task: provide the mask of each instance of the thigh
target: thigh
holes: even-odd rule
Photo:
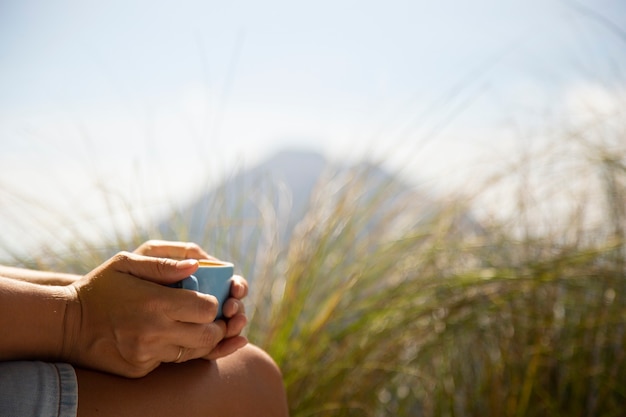
[[[281,376],[276,366],[266,354],[258,348],[250,345],[224,358],[214,361],[196,360],[178,364],[164,364],[143,378],[132,379],[86,370],[77,369],[79,391],[78,416],[135,416],[139,415],[162,416],[222,416],[226,415],[249,416],[265,415],[280,416],[287,416],[287,403]]]

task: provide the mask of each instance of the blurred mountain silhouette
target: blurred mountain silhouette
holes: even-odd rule
[[[407,224],[416,224],[435,215],[442,208],[432,197],[388,172],[377,165],[365,162],[353,165],[340,165],[331,163],[318,153],[299,150],[285,150],[277,153],[255,167],[238,173],[226,179],[219,185],[201,194],[172,218],[162,221],[159,226],[163,236],[170,239],[194,241],[210,250],[214,247],[229,247],[233,249],[228,255],[246,250],[246,246],[265,238],[260,230],[272,230],[273,237],[286,242],[295,227],[318,199],[331,199],[335,193],[345,191],[355,180],[362,189],[375,193],[384,188],[385,201],[380,204],[380,213],[373,216],[372,223],[379,216],[402,201],[405,209],[391,215],[404,218]],[[465,212],[459,219],[462,227],[476,229],[476,224]],[[181,224],[188,235],[180,236]],[[327,186],[334,181],[339,184]]]

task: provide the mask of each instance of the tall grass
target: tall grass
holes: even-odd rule
[[[624,274],[620,253],[621,241],[611,240],[592,246],[563,246],[540,240],[514,242],[494,224],[481,235],[466,236],[451,213],[445,212],[394,237],[379,233],[390,219],[383,217],[367,239],[354,239],[370,215],[371,206],[346,194],[325,217],[311,216],[305,220],[283,260],[264,280],[280,277],[284,282],[258,304],[270,306],[268,314],[254,316],[249,335],[274,355],[284,371],[294,415],[524,415],[620,415],[625,399],[621,383],[624,379],[624,324],[625,315]]]
[[[243,211],[226,203],[224,194],[212,201],[204,220],[204,241],[198,242],[220,257],[234,260],[251,282],[249,338],[272,354],[284,373],[292,416],[620,416],[626,403],[626,290],[624,234],[626,230],[626,156],[624,131],[617,132],[615,146],[592,145],[585,130],[564,136],[559,147],[533,155],[532,162],[545,161],[542,167],[560,169],[565,152],[572,168],[565,177],[551,176],[552,187],[536,198],[535,188],[547,185],[525,177],[520,165],[488,184],[520,184],[509,214],[473,216],[471,210],[482,196],[440,199],[399,189],[397,182],[372,177],[373,170],[362,167],[328,176],[316,188],[304,217],[286,237],[280,233],[282,214],[268,197],[254,220],[241,217]],[[118,248],[131,248],[149,237],[186,239],[185,213],[173,213],[171,230],[139,228],[129,236],[121,233],[92,252],[81,239],[74,239],[40,259],[13,259],[31,266],[88,270]],[[565,183],[577,183],[570,172],[585,172],[583,185],[550,197],[569,196],[568,204],[555,204],[563,211],[543,219],[544,199]],[[240,228],[253,222],[257,228],[245,237]],[[242,201],[251,190],[241,187]]]
[[[509,171],[501,180],[508,184],[512,178],[525,184],[515,195],[515,209],[507,216],[491,216],[489,222],[474,223],[466,217],[473,200],[447,200],[431,203],[401,199],[391,183],[372,184],[366,171],[340,175],[319,188],[311,200],[310,209],[284,248],[268,256],[271,261],[255,278],[260,290],[248,335],[274,356],[284,371],[293,416],[598,416],[623,415],[626,395],[623,384],[626,379],[626,277],[624,267],[624,245],[626,190],[626,147],[589,144],[579,131],[577,141],[568,136],[549,149],[542,149],[530,160],[554,171],[550,184],[534,184],[543,188],[543,198],[575,197],[569,209],[558,200],[552,205],[537,201],[532,179],[521,181],[525,169]],[[575,199],[593,196],[595,205]],[[542,220],[540,210],[555,210]],[[624,143],[623,131],[612,144]],[[563,155],[573,159],[563,165]]]

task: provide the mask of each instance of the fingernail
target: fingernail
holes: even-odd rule
[[[176,268],[179,269],[187,269],[198,265],[198,261],[195,259],[185,259],[187,260],[182,260],[177,262],[176,264]]]

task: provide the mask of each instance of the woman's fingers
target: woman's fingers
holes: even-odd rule
[[[232,297],[227,299],[224,303],[222,310],[223,314],[225,318],[230,318],[238,314],[245,315],[245,306],[242,300],[237,299]]]
[[[134,329],[121,329],[118,333],[120,337],[117,343],[117,348],[125,364],[129,365],[135,369],[149,371],[159,364],[165,362],[180,362],[203,357],[213,351],[224,339],[227,329],[226,323],[219,320],[213,323],[204,324],[173,322],[152,325],[150,330],[139,330],[141,334],[130,334],[129,331]]]
[[[237,336],[225,339],[214,349],[211,352],[201,358],[209,360],[214,360],[229,355],[239,349],[245,346],[248,342],[247,338],[243,336]]]
[[[216,259],[208,254],[197,244],[190,242],[174,242],[159,240],[149,240],[137,248],[134,252],[135,253],[148,256],[177,259]]]
[[[214,322],[217,316],[218,310],[218,301],[214,296],[194,291],[164,287],[162,295],[163,298],[159,307],[162,313],[173,321],[186,323],[209,324]]]
[[[224,338],[230,338],[239,335],[243,330],[247,324],[247,317],[242,314],[238,314],[228,320],[227,330]]]
[[[197,270],[198,266],[198,261],[194,259],[178,260],[167,258],[161,258],[148,256],[127,252],[120,252],[110,260],[110,266],[117,272],[127,274],[160,284],[172,284],[185,278]]]
[[[182,347],[184,351],[176,361],[181,362],[202,357],[206,355],[214,349],[224,339],[227,329],[226,324],[222,321],[218,321],[206,325],[187,323],[179,323],[164,335],[164,341],[167,341],[170,346],[175,346]],[[172,354],[168,348],[168,352],[163,352],[162,362],[167,362],[171,361]]]
[[[248,284],[245,278],[238,275],[233,275],[232,280],[230,292],[230,296],[239,299],[245,298],[248,294]]]

